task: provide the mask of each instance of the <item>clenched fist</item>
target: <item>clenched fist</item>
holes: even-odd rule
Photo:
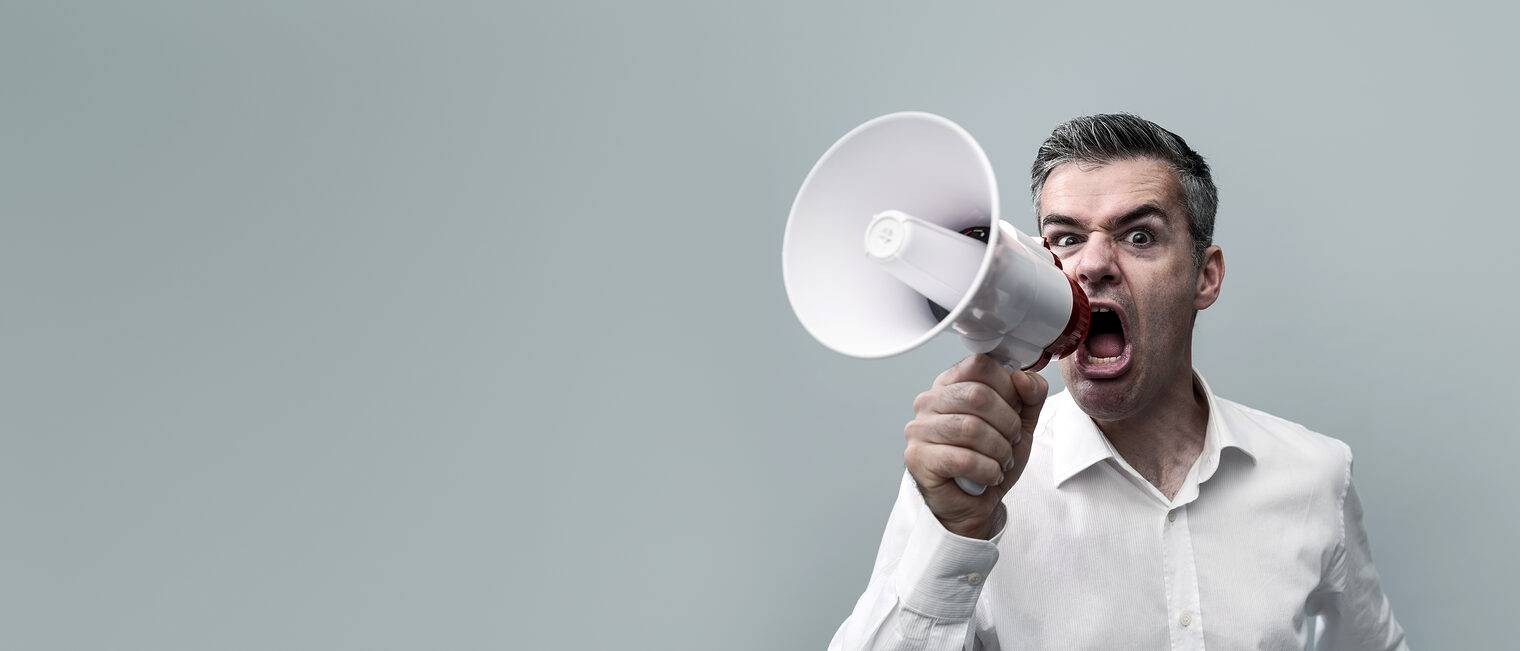
[[[996,360],[983,354],[966,358],[936,378],[931,388],[914,399],[914,419],[905,427],[907,468],[932,512],[948,531],[967,537],[990,539],[1002,498],[1019,478],[1029,458],[1033,431],[1048,390],[1048,382],[1038,374],[1021,371],[1007,372]],[[988,487],[981,495],[973,496],[962,490],[955,482],[957,476]]]

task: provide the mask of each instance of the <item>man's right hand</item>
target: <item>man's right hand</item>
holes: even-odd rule
[[[1048,390],[1048,383],[1038,374],[1021,371],[1007,372],[998,362],[985,354],[966,358],[936,378],[931,389],[917,396],[914,402],[914,419],[905,427],[907,468],[931,511],[948,531],[965,537],[987,539],[997,532],[992,529],[1003,497],[1019,478],[1029,458],[1033,431]],[[979,497],[967,494],[954,481],[958,476],[988,487]]]

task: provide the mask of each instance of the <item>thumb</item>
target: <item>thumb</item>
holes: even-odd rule
[[[1048,382],[1040,375],[1016,369],[1009,374],[1016,395],[1010,405],[1019,412],[1020,424],[1017,440],[1010,440],[1014,453],[1011,466],[1005,470],[1005,480],[1000,489],[1006,493],[1021,476],[1028,463],[1032,450],[1033,434],[1048,391]]]
[[[1027,439],[1032,436],[1049,389],[1047,380],[1037,373],[1025,371],[1014,371],[1010,376],[1020,404],[1014,405],[1019,411],[1021,422],[1021,434],[1026,440],[1019,442],[1027,444]]]

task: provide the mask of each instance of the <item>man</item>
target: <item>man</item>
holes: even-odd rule
[[[1211,244],[1217,196],[1206,162],[1178,136],[1134,115],[1097,115],[1064,123],[1042,144],[1032,170],[1032,190],[1040,232],[1091,300],[1093,328],[1079,350],[1059,364],[1067,390],[1046,402],[1047,383],[1035,373],[1007,372],[987,356],[972,356],[944,372],[914,403],[914,419],[905,427],[907,470],[866,591],[835,636],[830,649],[1304,649],[1311,619],[1320,617],[1318,649],[1403,649],[1404,641],[1372,565],[1346,444],[1215,396],[1191,366],[1191,333],[1196,314],[1216,302],[1225,272],[1221,248]],[[956,476],[989,486],[979,497],[956,486]]]

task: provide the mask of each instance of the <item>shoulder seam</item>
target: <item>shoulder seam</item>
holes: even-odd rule
[[[1300,430],[1317,434],[1319,433],[1298,422],[1273,414],[1224,398],[1216,396],[1216,402],[1229,406],[1253,416],[1261,417],[1288,425]]]

